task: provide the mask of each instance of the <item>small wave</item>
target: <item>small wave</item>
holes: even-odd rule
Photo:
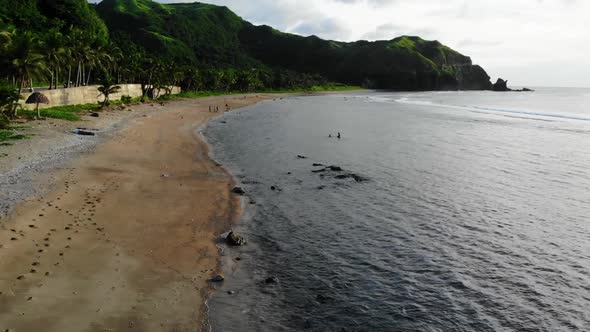
[[[557,118],[563,119],[585,121],[590,121],[590,118],[569,115],[549,113],[536,112],[532,111],[514,110],[508,109],[500,109],[477,106],[465,105],[464,106],[458,105],[454,105],[430,102],[430,101],[412,99],[404,97],[405,98],[401,98],[395,99],[396,102],[401,103],[417,105],[440,107],[445,108],[458,109],[470,111],[480,111],[512,114],[544,117]]]

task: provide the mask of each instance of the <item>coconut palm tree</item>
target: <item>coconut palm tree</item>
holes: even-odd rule
[[[44,77],[48,72],[44,56],[39,53],[39,43],[36,37],[30,32],[18,33],[13,40],[12,46],[10,51],[11,63],[15,74],[18,80],[18,94],[20,95],[26,82],[31,81],[31,88],[32,86],[32,79]],[[15,117],[17,112],[15,107]]]
[[[19,107],[18,101],[22,98],[14,86],[4,81],[0,81],[0,115],[4,120],[8,119],[8,113],[13,113],[15,109]],[[2,122],[7,123],[6,121]]]
[[[55,29],[51,29],[46,35],[44,44],[45,48],[45,59],[50,68],[51,75],[50,88],[51,89],[55,88],[56,90],[59,82],[59,75],[60,67],[63,63],[65,59],[66,53],[64,46],[64,40],[63,36],[59,31]]]
[[[102,103],[102,107],[105,107],[109,105],[109,101],[110,95],[114,94],[120,91],[121,87],[115,84],[113,79],[110,75],[106,74],[101,81],[101,85],[98,87],[98,91],[101,93],[97,96],[104,96],[104,100]]]

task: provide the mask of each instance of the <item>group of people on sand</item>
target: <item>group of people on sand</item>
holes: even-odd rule
[[[211,106],[210,104],[209,108],[209,112],[213,112],[214,113],[219,112],[219,106],[215,105],[216,106]],[[232,109],[231,108],[226,102],[225,106],[226,110],[224,111],[228,111]]]
[[[338,132],[336,137],[339,139],[343,138],[342,137],[340,132]],[[329,138],[332,138],[332,134],[329,134]]]

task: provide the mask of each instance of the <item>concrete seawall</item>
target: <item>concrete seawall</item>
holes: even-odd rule
[[[73,105],[99,103],[105,98],[98,91],[98,85],[93,86],[89,86],[63,89],[63,88],[52,90],[45,90],[39,91],[49,99],[50,104],[40,104],[39,108],[47,108],[56,106]],[[141,84],[120,84],[121,90],[117,93],[110,96],[110,100],[120,100],[122,96],[130,96],[134,98],[142,96]],[[172,87],[172,94],[179,94],[181,90],[179,87]],[[23,101],[23,107],[27,109],[34,109],[37,105],[24,105]],[[27,92],[22,94],[25,101],[31,93]]]

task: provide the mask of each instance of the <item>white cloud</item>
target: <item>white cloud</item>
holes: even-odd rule
[[[587,26],[590,19],[590,1],[574,0],[445,0],[263,0],[204,0],[210,3],[227,6],[245,19],[255,24],[267,24],[284,31],[306,35],[313,34],[325,38],[349,41],[361,39],[390,39],[403,34],[419,35],[427,39],[436,39],[471,57],[475,63],[481,64],[494,78],[499,76],[509,79],[514,85],[577,86],[590,86],[590,38],[590,30]],[[176,0],[163,2],[193,2]]]

